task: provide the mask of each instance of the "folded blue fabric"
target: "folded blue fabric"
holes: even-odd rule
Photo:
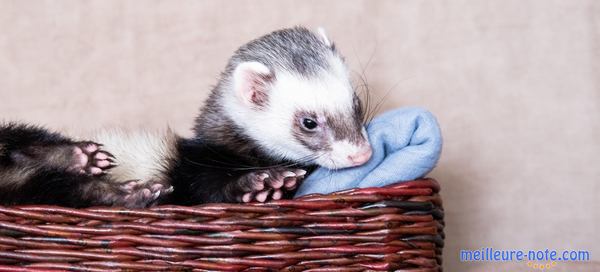
[[[315,171],[305,180],[296,193],[296,197],[313,193],[320,193],[324,194],[352,188],[380,187],[401,181],[407,181],[422,177],[431,171],[435,166],[440,156],[442,145],[441,133],[435,117],[425,109],[412,107],[389,111],[375,118],[367,126],[367,131],[373,150],[372,158],[365,164],[358,167],[336,170],[320,168]]]

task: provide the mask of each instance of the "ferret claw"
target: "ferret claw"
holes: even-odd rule
[[[296,169],[295,171],[294,169],[294,173],[298,176],[302,176],[303,177],[307,172],[306,170],[300,169]]]
[[[116,159],[113,154],[110,153],[101,149],[103,145],[89,141],[79,143],[73,150],[75,158],[74,159],[75,161],[73,166],[69,168],[71,170],[77,173],[86,174],[90,176],[102,175],[106,175],[108,170],[118,166]]]
[[[296,175],[294,172],[290,171],[286,171],[282,174],[284,178],[293,177],[297,176]]]
[[[238,183],[239,189],[233,189],[241,192],[235,199],[241,202],[249,202],[253,201],[264,202],[270,199],[278,200],[282,198],[285,191],[289,191],[294,190],[307,172],[302,169],[278,168],[263,170],[252,172],[240,178]]]
[[[102,154],[103,153],[107,155],[108,155],[109,159],[116,160],[116,157],[111,153],[107,151],[102,150]]]
[[[143,207],[147,207],[156,203],[160,198],[162,196],[172,193],[174,189],[172,185],[166,188],[164,184],[158,183],[146,182],[139,180],[133,180],[124,184],[120,185],[120,189],[124,194],[118,204],[122,205],[126,207],[133,207],[138,208]]]
[[[264,179],[269,178],[269,174],[265,173],[261,173],[259,176],[259,178],[262,180],[266,180]]]

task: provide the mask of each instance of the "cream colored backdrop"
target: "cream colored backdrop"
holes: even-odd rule
[[[491,247],[506,249],[589,249],[597,263],[600,252],[600,186],[600,2],[592,0],[532,1],[511,0],[479,1],[78,1],[16,1],[0,1],[0,119],[30,121],[74,133],[86,133],[102,127],[161,128],[168,125],[188,136],[192,120],[230,54],[242,43],[276,29],[292,25],[324,26],[357,73],[364,69],[376,99],[385,97],[382,109],[413,105],[426,107],[438,116],[445,138],[443,157],[432,175],[442,183],[447,219],[445,262],[446,271],[526,270],[525,264],[465,264],[458,261],[458,250]],[[553,271],[599,271],[591,265],[559,264]]]

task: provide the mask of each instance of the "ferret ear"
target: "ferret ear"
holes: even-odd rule
[[[245,62],[238,64],[233,73],[233,85],[236,94],[247,106],[255,106],[262,107],[268,100],[268,90],[269,86],[274,80],[274,75],[267,66],[261,63],[252,61],[254,62]]]
[[[328,47],[332,47],[333,44],[327,36],[325,29],[322,27],[318,27],[317,29],[317,33],[319,37]]]

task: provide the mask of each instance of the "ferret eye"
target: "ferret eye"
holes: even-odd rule
[[[312,130],[316,129],[318,125],[316,121],[312,119],[307,118],[303,118],[305,119],[302,119],[302,124],[304,128],[308,130]]]

